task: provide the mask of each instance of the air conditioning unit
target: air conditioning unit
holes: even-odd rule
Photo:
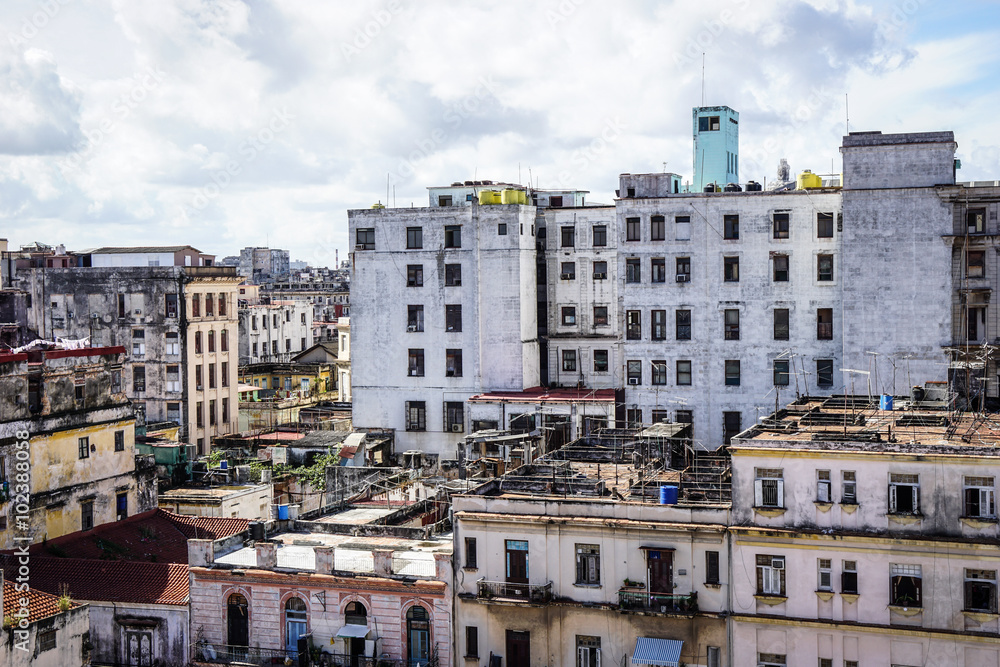
[[[141,315],[142,312],[141,309],[135,309],[134,311],[134,315]]]
[[[455,374],[454,370],[450,369],[446,370],[446,377],[453,377],[456,375]]]
[[[418,330],[417,326],[415,325],[408,325],[407,327],[407,331],[410,332],[417,332]]]
[[[774,558],[776,559],[772,559],[772,565],[773,569],[778,570],[784,570],[784,559],[778,558]]]
[[[462,424],[452,424],[451,427],[451,431],[454,433],[461,433],[463,430]]]
[[[631,385],[638,385],[639,383],[639,378],[633,378],[628,378],[628,384]]]
[[[676,277],[676,282],[688,282],[689,280],[689,274],[677,274]]]
[[[417,369],[412,368],[410,369],[409,370],[409,376],[417,376]]]
[[[364,250],[366,249],[366,245],[364,244],[358,244],[355,246],[355,250]]]
[[[561,279],[564,280],[569,280],[574,279],[574,274],[568,273],[562,273],[561,275]]]
[[[607,278],[607,274],[602,272],[603,273],[595,273],[594,275],[594,279],[597,280],[602,280]]]

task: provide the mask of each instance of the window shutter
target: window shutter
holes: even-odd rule
[[[784,507],[783,488],[783,481],[783,479],[776,480],[776,489],[777,503],[777,507]]]
[[[981,489],[967,488],[965,491],[965,514],[968,516],[980,516],[982,504],[982,496],[980,493]]]
[[[818,485],[818,501],[823,502],[830,502],[830,488],[828,483],[820,481]]]
[[[601,650],[600,648],[596,648],[594,649],[595,655],[595,667],[601,667]]]
[[[915,515],[920,512],[920,491],[919,486],[911,486],[912,492],[913,501],[912,510]]]
[[[911,577],[915,589],[916,595],[916,602],[919,606],[921,603],[921,599],[922,579],[917,577]]]
[[[764,589],[763,579],[764,569],[762,566],[757,566],[757,588],[758,592],[763,593]]]
[[[897,503],[897,486],[890,484],[888,489],[889,503],[889,512],[892,513],[896,511]]]
[[[763,507],[763,480],[757,479],[759,480],[755,480],[754,487],[755,498],[754,503],[755,507]]]
[[[587,657],[588,649],[584,647],[578,647],[578,667],[589,667]]]

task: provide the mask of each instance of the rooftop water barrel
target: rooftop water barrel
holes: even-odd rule
[[[746,186],[746,191],[751,192],[762,191],[762,185],[755,181],[749,181]]]
[[[373,205],[372,204],[371,209],[385,209],[385,205],[384,205],[380,203],[377,203]]]
[[[278,505],[278,520],[289,520],[289,507],[287,504]]]
[[[503,190],[501,194],[501,204],[524,204],[525,202],[524,191],[515,189],[508,188]]]
[[[300,505],[296,504],[288,505],[288,518],[294,520],[298,519],[300,509]]]
[[[880,395],[880,410],[887,411],[893,411],[893,395]]]
[[[228,468],[228,461],[224,459],[220,462],[220,469],[223,470],[227,470]]]
[[[498,202],[494,202],[494,196],[500,197],[500,193],[496,191],[490,190],[483,190],[479,192],[479,201],[480,205],[490,205]]]
[[[678,486],[674,485],[664,485],[660,487],[660,495],[659,504],[664,505],[673,505],[677,504],[678,498]]]
[[[712,193],[720,191],[717,185],[713,183],[710,183],[704,187],[704,192],[708,193]]]
[[[252,521],[248,523],[251,539],[255,541],[261,541],[266,538],[264,522],[259,521]]]
[[[820,176],[811,172],[810,170],[806,170],[797,175],[796,189],[818,188],[822,187],[822,180]]]
[[[739,184],[735,183],[728,183],[724,188],[724,192],[741,192],[742,188]]]

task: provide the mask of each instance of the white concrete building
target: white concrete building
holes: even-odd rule
[[[313,344],[312,328],[313,324],[313,314],[311,305],[304,301],[295,300],[241,305],[239,309],[239,358],[241,366],[251,364],[273,362],[287,362],[295,355],[305,350]]]
[[[351,376],[351,359],[350,355],[351,343],[350,318],[342,317],[337,320],[337,349],[338,353],[336,362],[337,384],[340,402],[352,402]]]
[[[896,399],[894,409],[882,411],[874,400],[859,397],[801,398],[733,440],[731,448],[733,495],[731,538],[732,626],[730,635],[734,667],[764,665],[956,665],[981,667],[1000,664],[997,597],[998,533],[996,506],[997,436],[978,415],[943,410],[946,401],[918,402]],[[948,397],[944,382],[926,387],[927,398]]]

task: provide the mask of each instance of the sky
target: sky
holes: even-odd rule
[[[240,0],[5,0],[0,5],[0,234],[14,248],[36,241],[79,250],[101,246],[189,244],[221,258],[249,245],[286,248],[293,259],[329,267],[348,250],[347,210],[385,202],[397,206],[427,206],[427,186],[485,179],[591,191],[587,201],[612,203],[619,173],[672,172],[692,178],[691,108],[700,105],[728,105],[740,113],[741,180],[772,180],[783,157],[794,171],[840,172],[839,146],[846,129],[896,132],[954,130],[962,163],[959,180],[1000,180],[1000,4],[994,0],[794,1],[521,0],[450,2],[442,0]]]

